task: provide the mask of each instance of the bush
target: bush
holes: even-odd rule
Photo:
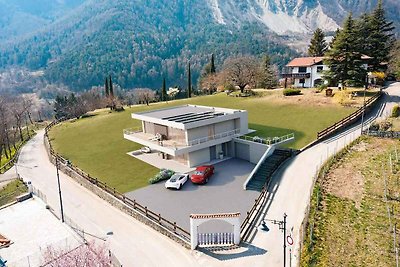
[[[164,180],[168,180],[175,172],[171,170],[165,169],[161,169],[161,170],[158,174],[151,178],[150,178],[148,182],[151,184],[154,184],[160,181]]]
[[[399,105],[395,105],[392,110],[392,117],[396,118],[400,116],[400,109]]]
[[[301,95],[301,90],[297,89],[286,89],[283,91],[283,95],[286,96]]]

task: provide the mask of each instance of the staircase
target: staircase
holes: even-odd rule
[[[292,156],[292,152],[289,150],[276,149],[271,156],[270,156],[262,163],[260,167],[246,186],[246,190],[261,191],[264,186],[268,184],[270,180],[272,175],[285,160]]]

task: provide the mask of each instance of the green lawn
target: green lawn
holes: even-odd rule
[[[341,156],[328,170],[324,179],[320,178],[315,187],[311,204],[311,209],[307,231],[303,243],[300,266],[379,266],[383,267],[396,266],[395,254],[393,247],[393,237],[388,216],[388,206],[391,213],[391,220],[392,226],[400,223],[398,193],[400,189],[399,179],[400,169],[400,162],[395,162],[395,147],[400,148],[400,142],[388,139],[364,138]],[[393,162],[391,174],[388,164],[391,153]],[[384,195],[385,189],[385,177],[388,196],[388,201],[386,204]],[[381,173],[384,167],[385,176]]]
[[[4,187],[0,189],[0,207],[7,204],[12,202],[15,201],[15,198],[20,195],[27,192],[27,188],[25,184],[20,180],[17,179],[9,183]]]
[[[156,173],[157,169],[127,155],[126,153],[141,148],[139,145],[123,139],[122,129],[139,126],[141,122],[131,119],[131,113],[147,110],[179,105],[188,103],[201,105],[222,107],[247,110],[249,114],[249,128],[257,130],[257,135],[267,137],[280,136],[295,132],[296,140],[291,146],[298,149],[314,140],[317,132],[337,121],[354,111],[354,109],[334,105],[326,106],[312,106],[300,104],[284,104],[274,101],[269,101],[264,97],[246,98],[230,97],[223,94],[210,96],[198,97],[188,100],[182,100],[159,104],[153,104],[149,106],[136,106],[121,113],[110,113],[106,111],[99,112],[96,116],[86,118],[73,122],[68,122],[53,128],[50,134],[55,150],[70,160],[85,171],[98,178],[122,192],[128,192],[146,185],[148,179]]]

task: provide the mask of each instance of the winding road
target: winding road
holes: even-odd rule
[[[173,241],[108,204],[64,174],[60,173],[61,185],[65,214],[88,233],[105,239],[109,247],[124,266],[283,266],[283,238],[278,226],[271,225],[268,233],[254,230],[252,238],[252,245],[235,250],[218,252],[202,251],[189,251]],[[292,234],[294,245],[288,248],[287,263],[293,262],[291,266],[296,266],[298,256],[297,251],[300,245],[299,232],[309,200],[315,174],[319,167],[331,156],[360,135],[360,122],[337,135],[306,150],[289,161],[274,175],[269,202],[263,211],[266,218],[281,220],[284,212],[288,215],[288,229],[293,229]],[[59,200],[55,167],[49,161],[44,145],[44,130],[40,130],[36,136],[23,147],[18,163],[18,172],[25,181],[29,181],[46,195],[48,204],[58,211],[59,207]],[[400,102],[400,83],[391,84],[385,91],[384,106],[366,120],[371,120],[377,116],[386,116],[394,104]],[[108,231],[114,232],[112,236],[105,236]],[[288,253],[292,249],[292,256]]]

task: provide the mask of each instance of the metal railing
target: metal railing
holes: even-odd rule
[[[234,136],[240,134],[240,129],[237,129],[229,131],[221,133],[220,133],[210,136],[189,141],[187,145],[192,146],[204,143],[210,141],[219,139],[227,137]]]
[[[58,162],[65,168],[73,172],[93,185],[99,188],[113,197],[125,204],[127,208],[141,215],[149,220],[155,224],[162,227],[168,231],[168,232],[177,237],[181,240],[187,243],[190,241],[190,233],[184,229],[182,227],[178,226],[176,222],[172,222],[162,217],[161,214],[153,212],[145,206],[138,203],[135,199],[131,199],[127,197],[123,194],[119,192],[114,188],[99,180],[91,176],[71,163],[70,161],[57,154],[52,147],[52,145],[48,137],[48,132],[52,127],[61,122],[62,121],[55,121],[48,125],[45,129],[45,136],[47,139],[49,147],[49,153],[51,157],[57,158]]]
[[[380,91],[365,102],[365,105],[364,105],[360,108],[348,116],[323,130],[317,133],[317,140],[324,138],[337,131],[349,125],[361,117],[364,112],[370,107],[374,104],[375,104],[377,100],[379,100],[382,95],[382,92]]]
[[[140,127],[136,127],[132,128],[124,129],[123,132],[124,134],[129,135],[137,133],[143,132],[142,128]]]
[[[292,134],[288,134],[281,137],[261,138],[263,137],[253,136],[240,136],[239,138],[244,140],[259,143],[269,145],[273,145],[277,144],[282,143],[289,140],[294,139],[295,136],[294,133],[290,133]]]

